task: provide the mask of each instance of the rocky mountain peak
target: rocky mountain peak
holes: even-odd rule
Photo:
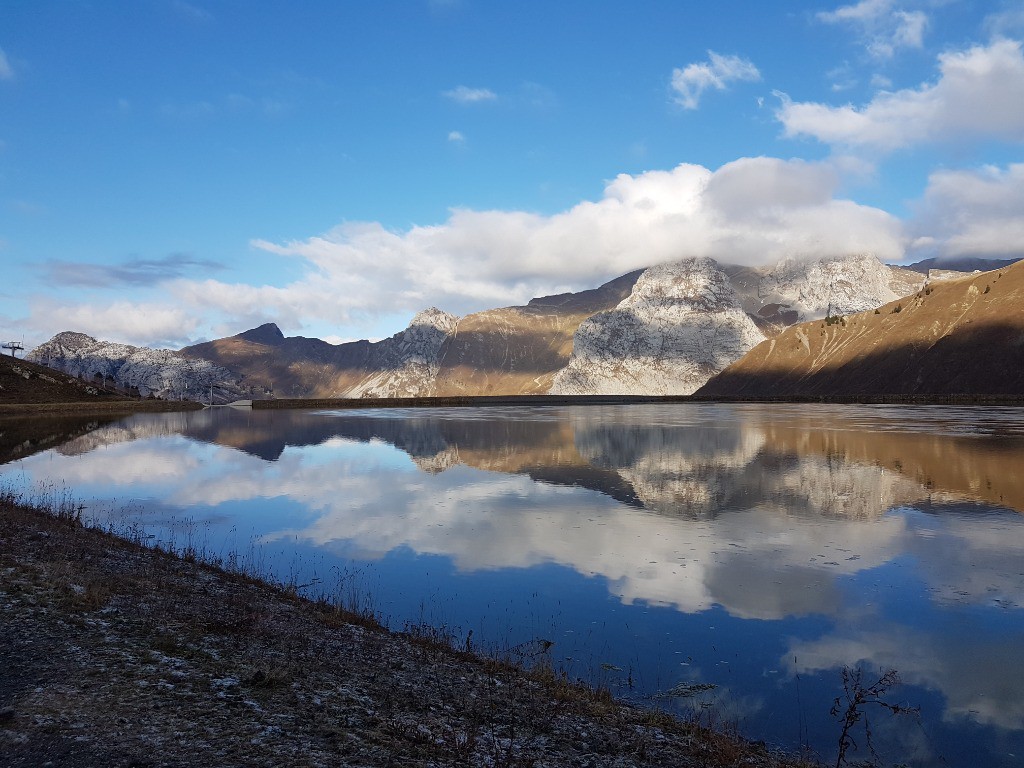
[[[97,343],[96,339],[86,334],[72,331],[65,331],[57,334],[49,340],[46,344],[54,347],[60,347],[66,350],[74,350],[83,348]]]
[[[758,292],[762,301],[782,304],[798,310],[802,319],[815,319],[829,315],[840,315],[872,309],[899,297],[892,289],[892,271],[871,253],[859,253],[823,258],[811,261],[790,258],[763,270]]]
[[[458,322],[459,317],[443,311],[435,307],[430,307],[417,313],[410,322],[409,328],[424,327],[429,327],[441,331],[446,334],[453,332]]]
[[[429,396],[433,392],[439,368],[442,345],[455,331],[460,318],[433,307],[418,312],[404,331],[375,344],[367,364],[370,374],[347,392],[348,397],[359,397]]]
[[[279,327],[275,323],[270,322],[244,332],[237,334],[237,338],[256,343],[263,344],[269,346],[276,346],[283,342],[285,338]]]
[[[695,310],[718,311],[736,305],[736,296],[727,276],[713,259],[703,257],[686,259],[657,266],[644,271],[638,279],[628,300],[630,306],[637,308],[645,304],[682,303]]]
[[[690,394],[716,373],[765,338],[763,334],[743,310],[727,274],[710,258],[688,258],[648,269],[639,277],[630,295],[611,311],[599,313],[582,322],[575,334],[573,350],[568,366],[556,375],[551,390],[552,394]]]
[[[136,391],[143,396],[153,395],[166,399],[208,399],[212,387],[214,400],[224,402],[248,396],[249,392],[240,385],[239,377],[232,372],[207,360],[191,359],[166,349],[154,349],[98,340],[85,334],[63,331],[29,353],[25,358],[87,381],[98,378],[112,381],[114,386],[124,391]]]

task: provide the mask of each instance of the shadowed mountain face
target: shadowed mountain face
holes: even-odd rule
[[[181,354],[188,357],[208,360],[243,375],[250,385],[287,397],[331,396],[340,377],[343,381],[348,376],[353,383],[365,374],[372,350],[371,342],[361,341],[333,345],[318,339],[302,337],[284,337],[275,324],[268,324],[235,336],[194,345],[181,350]]]
[[[789,328],[776,337],[763,342],[700,389],[697,395],[739,397],[912,395],[917,394],[967,394],[1024,395],[1024,261],[1008,267],[952,281],[934,283],[908,297],[890,303],[872,312],[862,312],[837,320],[806,323]]]

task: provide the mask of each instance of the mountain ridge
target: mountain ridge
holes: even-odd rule
[[[690,394],[762,341],[799,322],[872,308],[922,287],[929,281],[921,272],[883,264],[871,254],[859,253],[807,261],[789,259],[767,267],[724,265],[710,259],[682,259],[623,275],[593,289],[533,298],[526,305],[489,309],[459,318],[432,307],[417,313],[406,329],[378,342],[363,340],[337,344],[300,336],[286,337],[275,323],[267,323],[234,335],[173,350],[154,350],[98,341],[84,334],[62,332],[29,355],[74,375],[108,375],[123,386],[138,386],[141,392],[171,399],[209,399],[211,383],[215,402],[270,397],[317,399],[542,394]]]

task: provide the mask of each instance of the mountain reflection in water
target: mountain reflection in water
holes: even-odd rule
[[[805,720],[811,745],[827,757],[835,727],[826,714],[843,664],[898,669],[907,685],[898,694],[922,705],[922,725],[880,723],[876,735],[899,758],[927,766],[985,755],[984,764],[1011,766],[1024,747],[1024,515],[1024,410],[1012,408],[973,408],[687,404],[620,406],[330,411],[241,411],[221,409],[175,414],[140,414],[69,440],[53,451],[20,460],[0,475],[2,483],[64,481],[106,519],[137,522],[181,536],[181,518],[205,526],[212,541],[249,525],[261,547],[321,557],[332,563],[372,563],[394,623],[416,619],[416,606],[443,594],[449,623],[470,628],[482,611],[505,612],[507,627],[492,626],[492,641],[529,639],[540,622],[566,665],[635,667],[639,697],[697,679],[718,685],[711,697],[726,716],[741,718],[748,735],[799,747],[796,720]],[[804,695],[821,699],[815,711],[795,711],[800,680]]]

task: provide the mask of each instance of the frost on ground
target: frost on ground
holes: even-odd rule
[[[649,711],[625,706],[542,670],[532,672],[458,651],[426,637],[388,633],[373,622],[252,579],[172,556],[41,513],[0,504],[0,752],[5,766],[307,766],[470,765],[493,766],[779,766],[796,764],[759,747]]]

